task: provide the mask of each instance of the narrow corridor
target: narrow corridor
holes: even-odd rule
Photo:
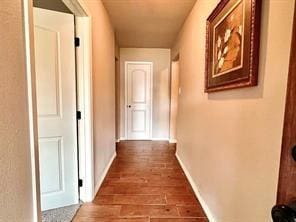
[[[75,217],[74,222],[204,222],[208,221],[185,176],[175,156],[175,147],[170,146],[167,142],[135,141],[120,142],[117,148],[117,156],[112,165],[93,203],[84,204],[80,209]]]

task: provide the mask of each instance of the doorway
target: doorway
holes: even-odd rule
[[[151,139],[152,119],[152,110],[153,98],[152,94],[153,84],[153,62],[138,62],[126,61],[125,64],[125,95],[126,131],[128,140],[146,140]]]
[[[25,2],[24,7],[27,65],[27,74],[29,89],[28,97],[30,108],[32,163],[34,167],[32,182],[35,186],[34,194],[36,198],[34,202],[34,221],[39,221],[41,217],[41,211],[76,204],[80,200],[84,202],[92,201],[94,197],[93,158],[93,131],[92,127],[93,117],[92,97],[91,42],[91,13],[80,0],[58,0],[64,3],[72,14],[47,10],[33,8],[32,2]],[[80,111],[80,119],[77,124],[78,115],[75,111]],[[78,160],[79,164],[79,181],[78,178]],[[78,43],[76,50],[74,43]],[[79,142],[79,156],[77,148]]]

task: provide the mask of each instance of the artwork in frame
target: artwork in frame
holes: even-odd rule
[[[260,17],[262,0],[221,0],[221,1],[210,15],[207,20],[206,53],[206,64],[205,87],[205,92],[212,92],[243,87],[256,86],[258,81],[259,46],[260,44]]]

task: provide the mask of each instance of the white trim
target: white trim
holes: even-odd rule
[[[169,143],[177,143],[177,140],[175,139],[169,139]]]
[[[124,126],[125,132],[125,137],[128,141],[128,128],[127,130],[128,122],[127,124],[128,116],[127,101],[128,97],[127,88],[128,84],[127,77],[127,65],[130,64],[147,64],[151,65],[151,69],[150,96],[150,125],[149,134],[150,134],[148,139],[150,139],[152,138],[153,130],[152,132],[153,124],[153,81],[154,71],[153,62],[137,61],[125,61],[125,70],[124,74],[125,88],[124,101],[125,119],[125,124],[124,122],[125,128]],[[135,139],[138,140],[143,140],[141,139]],[[133,140],[135,140],[134,138]]]
[[[153,141],[169,141],[169,138],[163,137],[164,138],[160,137],[158,138],[154,137],[150,139]]]
[[[191,186],[192,187],[194,192],[202,207],[206,214],[209,221],[210,222],[216,222],[216,220],[210,210],[205,201],[201,195],[198,189],[198,188],[195,183],[189,172],[182,161],[177,153],[176,152],[176,157],[182,168]]]
[[[37,115],[37,111],[35,75],[35,67],[34,44],[34,35],[33,12],[33,8],[32,1],[28,0],[24,0],[23,3],[24,19],[23,23],[24,27],[25,47],[26,67],[27,84],[28,110],[30,143],[31,161],[32,185],[32,200],[33,210],[32,214],[33,218],[33,222],[41,221],[41,211],[40,190],[39,165],[38,138]]]
[[[78,129],[79,147],[79,169],[80,179],[83,179],[83,187],[80,188],[80,199],[85,202],[89,202],[92,201],[94,194],[94,166],[93,143],[93,106],[92,83],[92,17],[90,12],[83,0],[62,0],[70,10],[74,13],[76,21],[76,37],[79,37],[81,45],[76,51],[77,73],[77,106],[82,115],[82,119],[79,123]]]
[[[171,142],[170,141],[170,139],[166,137],[157,137],[159,138],[153,137],[155,138],[150,138],[150,140],[155,141],[169,141],[170,143],[176,143],[176,139],[175,142]],[[116,141],[118,142],[128,140],[128,139],[124,137],[119,137],[121,138]]]
[[[94,199],[102,184],[107,174],[109,169],[110,169],[111,165],[116,157],[116,152],[114,152],[112,156],[104,170],[100,178],[99,179],[98,183],[95,186],[95,191],[93,196],[93,200]]]
[[[83,185],[80,189],[80,199],[85,202],[88,202],[92,200],[94,190],[93,149],[93,127],[92,123],[93,118],[92,103],[92,84],[91,61],[90,52],[91,54],[91,48],[90,41],[91,43],[90,19],[87,17],[76,17],[76,36],[80,38],[81,45],[76,49],[77,75],[77,108],[81,113],[82,117],[78,124],[79,158],[79,174],[80,178],[84,181]]]
[[[73,12],[76,17],[89,17],[91,14],[89,10],[87,8],[83,1],[84,0],[62,0],[63,3],[69,8],[71,12]]]

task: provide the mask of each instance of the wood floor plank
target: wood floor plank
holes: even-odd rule
[[[87,217],[90,215],[93,217],[116,217],[120,216],[120,213],[122,206],[106,205],[100,205],[90,204],[88,205],[84,205],[81,207],[77,213],[77,216],[80,217]]]
[[[166,195],[167,203],[173,205],[199,205],[197,200],[193,195],[189,195],[185,194],[187,195],[180,194],[182,195],[177,194],[179,195]]]
[[[129,195],[127,194],[139,195],[148,194],[152,195],[165,194],[165,193],[161,191],[165,188],[158,186],[153,187],[149,186],[145,186],[137,184],[116,184],[118,185],[109,186],[105,186],[100,189],[100,194],[124,194]]]
[[[93,202],[88,204],[84,204],[79,210],[73,221],[76,222],[208,222],[207,218],[190,185],[175,156],[176,148],[167,142],[149,141],[125,141],[117,144],[117,156],[112,164],[102,185]]]
[[[94,201],[92,201],[96,204],[104,204],[102,205],[109,204],[119,205],[130,204],[151,205],[161,205],[166,204],[165,196],[163,195],[132,195],[130,194],[124,195],[118,194],[120,195],[98,195]]]
[[[176,195],[180,195],[184,194],[193,195],[193,193],[190,188],[191,187],[185,186],[155,186],[151,184],[144,185],[140,184],[128,184],[123,183],[125,184],[108,185],[104,185],[99,191],[101,195],[120,194],[124,194],[129,195],[127,194],[139,195],[148,194],[153,195],[157,195],[159,194],[164,195],[166,194],[171,195],[175,194]]]
[[[206,216],[200,205],[199,207],[193,206],[179,206],[177,207],[180,217],[206,217]]]
[[[150,222],[207,222],[209,221],[205,218],[152,218],[151,217]]]
[[[157,205],[144,206],[140,205],[124,205],[126,206],[122,206],[120,213],[121,216],[141,216],[160,217],[177,217],[179,216],[178,211],[176,206],[165,205],[161,206]]]
[[[78,217],[73,220],[73,222],[150,222],[150,220],[147,216],[147,218],[104,218],[86,217]]]

